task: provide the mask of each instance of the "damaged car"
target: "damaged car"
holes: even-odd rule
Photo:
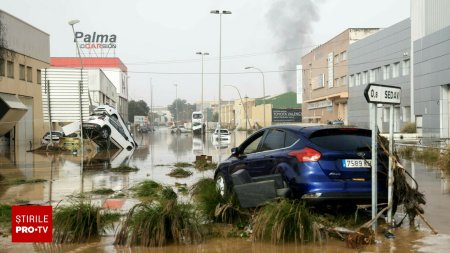
[[[137,147],[137,144],[134,139],[117,110],[110,106],[104,105],[96,108],[87,121],[84,121],[82,125],[83,129],[83,137],[91,139],[103,149],[115,148],[110,145],[113,144],[117,148],[131,150]]]

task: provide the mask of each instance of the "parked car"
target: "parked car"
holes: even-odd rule
[[[61,131],[52,131],[50,135],[50,132],[46,132],[43,137],[41,141],[41,144],[44,145],[48,145],[50,142],[50,137],[54,144],[58,144],[60,140],[60,138],[64,137],[64,133]]]
[[[359,128],[330,126],[325,126],[304,127],[298,126],[274,126],[262,129],[256,132],[247,139],[238,147],[231,149],[231,156],[218,165],[214,176],[217,188],[223,197],[227,197],[233,188],[231,174],[243,169],[252,177],[259,177],[279,173],[290,190],[291,197],[298,198],[313,204],[331,203],[366,204],[371,204],[371,130]],[[379,150],[378,175],[378,203],[387,203],[387,170],[388,158],[383,152]]]
[[[231,139],[230,132],[226,129],[215,129],[215,130],[212,135],[212,140],[217,142],[222,141],[229,142]]]
[[[185,127],[181,125],[180,126],[172,127],[170,131],[171,131],[171,133],[181,134],[182,133],[188,133],[192,131],[190,130]]]

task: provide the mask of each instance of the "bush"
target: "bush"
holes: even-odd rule
[[[168,175],[172,177],[179,178],[183,178],[188,177],[192,175],[192,172],[186,170],[181,168],[176,168],[171,171],[171,172],[166,175]]]
[[[53,240],[57,243],[83,243],[91,240],[92,239],[98,239],[100,234],[109,226],[112,226],[113,222],[117,221],[120,216],[119,214],[102,213],[100,207],[95,206],[83,199],[74,200],[69,206],[62,206],[54,208],[53,221]]]
[[[447,149],[441,156],[438,164],[440,168],[442,168],[444,171],[449,172],[450,170],[450,149]]]
[[[179,168],[192,167],[192,164],[185,162],[178,162],[173,165],[177,168]]]
[[[401,128],[400,132],[403,133],[416,133],[416,127],[415,123],[408,123],[406,124]]]
[[[114,244],[119,245],[142,246],[148,247],[163,246],[169,243],[184,244],[191,244],[200,242],[203,237],[195,212],[192,206],[188,204],[181,204],[172,201],[155,202],[144,204],[136,204],[129,212],[126,219],[122,225],[121,229],[117,235]]]
[[[287,242],[300,242],[302,243],[310,241],[314,238],[317,233],[314,233],[314,219],[308,208],[301,201],[294,200],[283,199],[277,202],[272,202],[263,207],[257,212],[252,221],[253,227],[253,235],[256,240],[270,240],[275,244]]]
[[[0,223],[10,223],[11,221],[11,206],[7,205],[0,204]]]
[[[111,168],[111,171],[114,172],[120,172],[124,173],[131,172],[135,172],[139,170],[137,167],[131,167],[127,165],[120,165],[119,167]]]
[[[397,150],[397,154],[401,157],[409,160],[413,158],[414,153],[416,149],[413,147],[409,146],[405,146],[403,147],[402,147]]]
[[[247,223],[249,219],[250,214],[240,208],[234,195],[231,196],[228,200],[224,200],[220,195],[216,188],[214,180],[209,178],[204,178],[195,183],[191,189],[191,193],[196,204],[204,219],[211,221],[238,224]]]
[[[114,193],[115,191],[109,188],[100,188],[95,190],[94,189],[91,193],[93,194],[102,195],[108,195]]]
[[[194,161],[195,167],[196,169],[200,171],[211,170],[216,168],[217,167],[217,163],[212,162],[205,160],[199,160],[195,162]]]
[[[440,156],[440,152],[439,149],[433,148],[426,148],[419,151],[415,151],[414,154],[415,159],[419,161],[423,162],[427,164],[436,164],[438,161]]]
[[[152,180],[144,180],[136,185],[130,190],[134,191],[136,197],[145,198],[154,198],[158,197],[158,195],[159,191],[163,188],[162,185]]]

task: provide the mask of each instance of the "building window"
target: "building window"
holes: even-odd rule
[[[386,80],[390,78],[390,65],[385,65],[383,68],[383,80]]]
[[[334,64],[338,64],[339,62],[339,54],[338,54],[334,56]]]
[[[26,74],[27,78],[27,82],[32,82],[32,67],[27,66],[26,71],[27,71]]]
[[[394,78],[399,77],[400,64],[401,63],[397,62],[393,64],[393,70],[392,77]]]
[[[347,86],[347,76],[342,76],[341,78],[341,82],[340,80],[341,85],[345,86],[346,84]]]
[[[37,84],[41,84],[42,79],[41,78],[41,70],[39,69],[37,69]]]
[[[355,86],[360,86],[361,82],[361,74],[359,73],[356,74]]]
[[[341,61],[346,61],[347,59],[347,51],[343,51],[340,55],[341,55]]]
[[[405,59],[402,63],[402,75],[405,76],[406,76],[410,74],[410,61],[408,58],[406,61]]]
[[[25,80],[25,65],[19,64],[19,79],[21,80]]]
[[[6,72],[5,74],[5,60],[0,58],[0,76],[5,76]]]
[[[350,75],[349,80],[349,87],[353,87],[355,84],[355,76],[354,75]]]
[[[368,84],[368,71],[364,71],[362,77],[362,83],[363,85]]]
[[[371,83],[375,82],[375,69],[371,69],[373,70],[370,70],[369,75],[369,82]]]
[[[10,61],[7,61],[7,76],[10,78],[14,78],[14,62]]]

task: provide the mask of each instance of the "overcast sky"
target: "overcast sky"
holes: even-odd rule
[[[71,29],[67,22],[77,18],[81,22],[75,25],[75,30],[87,33],[116,34],[118,47],[115,53],[129,68],[129,91],[131,99],[143,99],[150,104],[150,81],[154,88],[154,105],[164,106],[175,100],[175,88],[174,83],[178,84],[178,97],[192,103],[201,99],[201,65],[200,56],[196,55],[197,51],[209,52],[210,56],[205,56],[204,100],[218,99],[219,15],[210,14],[211,10],[230,10],[232,14],[222,16],[222,85],[233,85],[239,88],[242,96],[259,97],[263,95],[261,75],[250,70],[243,70],[247,66],[256,66],[265,72],[266,95],[280,94],[295,87],[295,80],[294,64],[300,62],[301,55],[338,34],[347,28],[387,27],[409,17],[410,9],[409,0],[217,0],[130,0],[124,1],[103,0],[0,0],[0,8],[50,34],[51,57],[74,57],[76,53]],[[236,91],[230,87],[222,86],[222,100],[239,98]],[[114,56],[111,51],[108,56]]]

